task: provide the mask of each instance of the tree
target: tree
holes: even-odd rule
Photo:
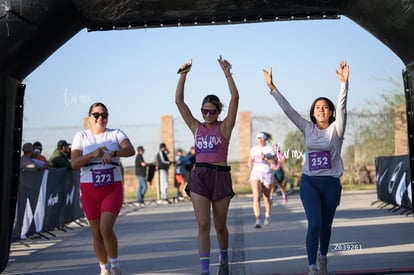
[[[400,92],[403,90],[397,82],[391,79],[395,86],[395,88],[387,93],[381,94],[378,99],[374,99],[366,100],[365,106],[371,106],[371,108],[364,107],[362,112],[361,109],[354,109],[348,113],[348,130],[354,142],[345,151],[346,160],[349,161],[352,155],[354,158],[354,162],[350,164],[361,165],[374,165],[375,158],[379,156],[385,156],[394,155],[395,150],[394,141],[396,127],[395,120],[406,120],[400,113],[395,112],[396,107],[400,106],[405,104],[404,94]],[[400,125],[406,125],[404,122]]]

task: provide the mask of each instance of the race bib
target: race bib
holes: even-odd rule
[[[254,163],[265,163],[266,162],[263,158],[262,156],[254,156]]]
[[[331,156],[329,151],[322,151],[320,152],[314,152],[308,153],[309,169],[311,171],[329,169],[331,169],[332,166],[331,161]]]
[[[196,137],[195,145],[196,153],[216,153],[217,151],[217,145],[222,142],[214,135],[208,135],[204,136],[200,136]]]
[[[112,185],[114,182],[114,167],[106,169],[100,169],[92,170],[92,176],[93,184],[95,188],[99,187]]]

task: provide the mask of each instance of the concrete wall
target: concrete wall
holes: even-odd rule
[[[237,184],[246,184],[250,175],[250,171],[247,165],[250,154],[251,142],[252,133],[252,129],[251,112],[240,112],[238,115],[238,130],[239,134],[240,168],[239,173],[237,179]]]

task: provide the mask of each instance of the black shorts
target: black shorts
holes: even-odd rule
[[[230,170],[230,166],[220,166],[207,163],[196,163],[194,168],[191,172],[190,181],[185,190],[190,197],[190,192],[193,192],[205,197],[212,201],[219,200],[229,196],[233,197],[235,194],[232,188],[232,182]]]

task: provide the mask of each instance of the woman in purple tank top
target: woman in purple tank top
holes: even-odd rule
[[[238,108],[239,94],[231,73],[231,64],[220,56],[218,62],[224,73],[231,95],[227,116],[220,122],[218,118],[222,111],[222,104],[216,95],[207,95],[202,102],[201,111],[204,123],[195,118],[184,100],[184,86],[187,75],[192,65],[192,60],[188,63],[182,65],[178,72],[180,76],[177,86],[175,102],[182,117],[193,134],[195,139],[196,159],[195,167],[191,172],[190,181],[185,190],[191,198],[198,227],[198,246],[201,269],[201,274],[210,274],[209,266],[210,258],[210,208],[213,212],[214,224],[220,249],[220,266],[217,274],[229,274],[228,259],[228,240],[227,217],[230,201],[234,194],[232,187],[230,168],[227,164],[228,147],[231,134],[235,124]]]

